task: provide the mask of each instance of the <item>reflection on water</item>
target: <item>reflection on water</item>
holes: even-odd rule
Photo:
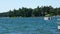
[[[58,34],[57,30],[57,26],[56,19],[55,18],[57,17],[51,17],[54,19],[50,20],[47,20],[47,21],[42,18],[44,17],[32,17],[28,18],[0,18],[0,34]]]

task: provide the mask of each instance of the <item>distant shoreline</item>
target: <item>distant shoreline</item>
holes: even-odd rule
[[[43,7],[36,6],[38,7],[33,9],[31,8],[27,8],[23,7],[18,9],[19,10],[13,9],[15,10],[10,10],[7,12],[0,13],[0,17],[43,17],[48,16],[46,17],[50,16],[54,16],[59,15],[60,17],[60,7],[58,8],[54,8],[51,6],[41,6]]]
[[[1,18],[40,18],[38,17],[0,17]],[[55,16],[39,16],[42,17],[57,17]]]

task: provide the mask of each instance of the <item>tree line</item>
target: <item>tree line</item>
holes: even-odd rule
[[[0,13],[0,17],[34,17],[47,16],[53,16],[60,15],[60,8],[54,8],[51,6],[43,6],[39,7],[38,5],[38,7],[33,9],[31,8],[27,8],[23,7],[18,9],[19,10],[13,9],[15,10],[10,10],[7,12]]]

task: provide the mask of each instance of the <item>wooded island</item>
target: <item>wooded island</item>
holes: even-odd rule
[[[60,7],[58,8],[54,8],[51,6],[43,6],[39,7],[38,5],[38,7],[33,9],[31,8],[27,8],[23,7],[18,9],[19,10],[14,9],[13,11],[11,10],[7,11],[9,12],[0,13],[0,17],[34,17],[47,16],[53,16],[60,15]]]

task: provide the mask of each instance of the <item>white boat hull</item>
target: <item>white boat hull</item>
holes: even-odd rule
[[[60,26],[58,26],[58,29],[60,29]]]

